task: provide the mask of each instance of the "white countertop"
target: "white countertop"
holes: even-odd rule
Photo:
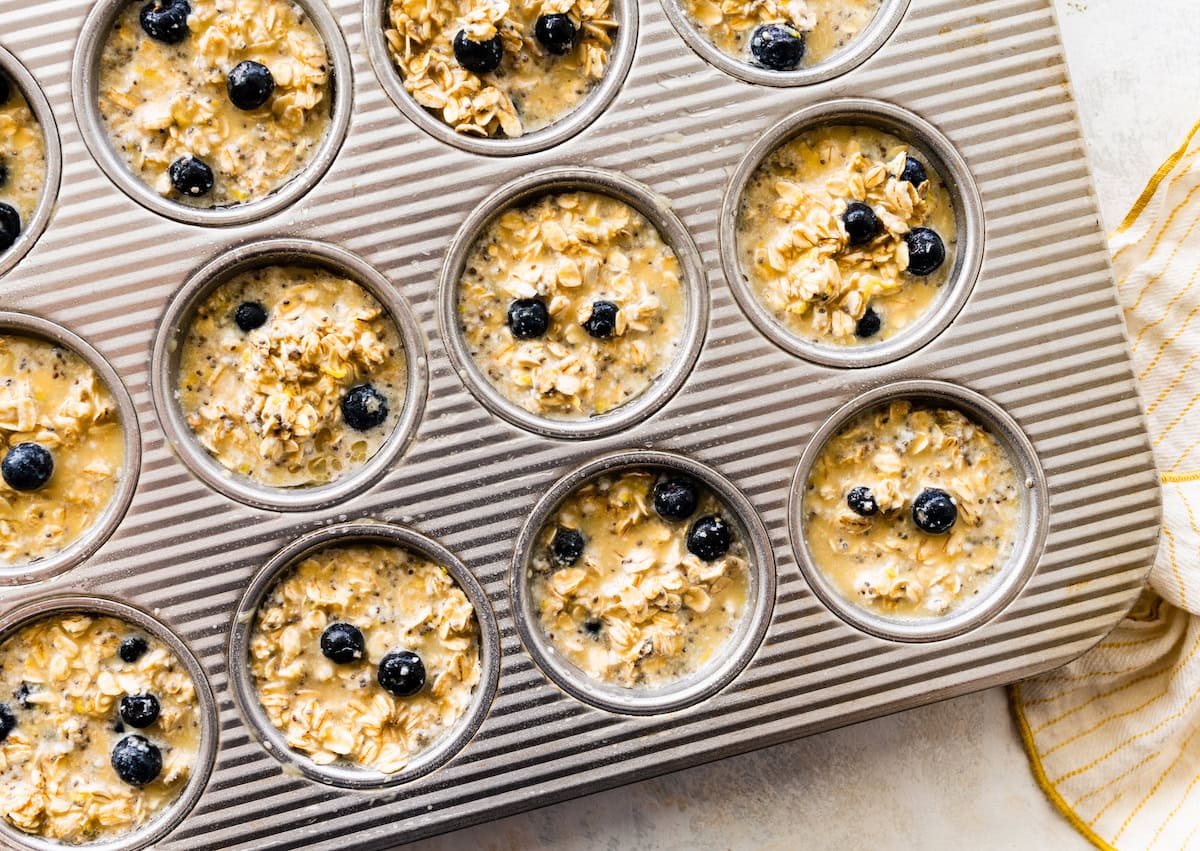
[[[598,794],[411,845],[412,851],[585,851],[718,851],[728,849],[920,848],[924,851],[959,851],[965,842],[972,850],[1047,847],[1062,851],[1091,848],[1046,801],[1032,778],[1001,688],[992,690]],[[1110,228],[1118,224],[1154,169],[1178,146],[1200,115],[1195,86],[1200,79],[1200,56],[1189,35],[1200,31],[1200,4],[1194,0],[1056,0],[1104,219]]]

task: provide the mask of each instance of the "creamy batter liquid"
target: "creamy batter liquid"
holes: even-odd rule
[[[532,413],[556,419],[580,419],[608,412],[643,394],[674,360],[681,346],[685,317],[683,286],[678,258],[646,217],[618,199],[587,192],[572,192],[548,196],[527,206],[503,212],[474,245],[458,287],[457,305],[461,334],[480,371],[508,400]],[[507,326],[507,312],[513,300],[542,298],[550,313],[549,331],[538,339],[518,340]],[[591,317],[593,302],[606,299],[620,307],[616,331],[610,339],[596,339],[581,325]]]
[[[550,642],[565,658],[594,680],[630,688],[664,686],[694,673],[720,657],[745,614],[749,584],[748,550],[733,516],[714,493],[699,485],[700,503],[690,519],[676,522],[663,519],[653,509],[652,489],[659,477],[672,477],[654,470],[602,475],[568,497],[539,535],[530,561],[528,582],[540,625]],[[687,551],[686,538],[691,520],[712,514],[721,515],[736,532],[728,554],[714,561],[704,561]],[[561,566],[551,553],[551,543],[559,529],[578,530],[586,542],[582,557],[572,566]]]
[[[740,204],[736,226],[738,255],[753,292],[787,331],[805,340],[827,345],[849,346],[873,343],[892,338],[922,317],[933,304],[954,268],[957,231],[954,209],[946,183],[924,156],[890,134],[864,126],[822,127],[796,137],[770,154],[749,181]],[[908,248],[903,236],[915,227],[931,228],[944,240],[946,260],[932,275],[918,276],[908,273]],[[882,224],[882,233],[864,246],[850,246],[841,217],[852,200],[869,204]],[[924,165],[929,179],[919,187],[898,179],[909,154]],[[856,323],[870,308],[882,318],[880,332],[862,339],[855,335]]]
[[[390,0],[387,7],[389,27],[384,34],[405,86],[417,102],[462,134],[487,137],[517,137],[552,124],[576,109],[604,76],[617,23],[612,17],[608,0]],[[463,67],[455,58],[452,41],[461,30],[474,42],[487,42],[499,34],[504,47],[502,63],[495,71],[479,75]],[[567,14],[579,32],[575,45],[564,55],[552,55],[534,36],[536,18],[544,14]]]
[[[260,701],[271,723],[284,734],[290,747],[309,756],[317,764],[344,763],[388,773],[398,772],[457,722],[467,710],[481,675],[478,623],[470,601],[445,568],[403,548],[373,543],[323,548],[297,564],[271,590],[258,611],[250,643],[250,668]],[[377,665],[388,652],[402,649],[415,652],[426,666],[424,689],[413,697],[395,698],[376,682]],[[365,658],[345,664],[333,664],[320,650],[320,638],[327,626],[341,622],[359,627],[365,639]]]
[[[22,628],[0,646],[0,698],[17,722],[0,747],[0,812],[11,824],[28,833],[72,844],[109,840],[138,829],[179,797],[195,767],[201,739],[201,724],[194,684],[185,667],[164,644],[134,626],[109,616],[54,615]],[[149,784],[140,788],[122,781],[110,764],[112,748],[131,732],[143,736],[162,751],[162,772]],[[142,730],[121,725],[119,705],[123,696],[149,693],[156,697],[162,710],[158,720]],[[123,638],[137,635],[145,640],[149,648],[134,662],[124,662],[117,653]]]
[[[34,491],[15,491],[0,477],[0,564],[15,565],[26,564],[62,551],[84,535],[106,509],[116,491],[124,466],[124,437],[112,395],[90,366],[74,353],[43,340],[0,334],[0,459],[15,445],[32,441],[51,452],[55,469],[48,483]]]
[[[845,598],[873,612],[892,616],[936,618],[968,602],[986,588],[1010,560],[1023,512],[1022,484],[1008,454],[990,433],[959,411],[897,401],[861,413],[836,434],[821,451],[805,489],[802,508],[804,533],[816,567],[827,575]],[[927,486],[949,492],[957,507],[958,519],[948,533],[933,536],[917,527],[912,518],[912,500]],[[869,486],[880,511],[866,518],[850,509],[847,499],[852,488]]]
[[[101,52],[97,104],[117,152],[144,183],[174,201],[201,207],[229,206],[261,199],[291,180],[312,161],[330,123],[329,57],[320,35],[300,5],[288,0],[190,0],[189,34],[179,45],[169,45],[148,37],[138,21],[143,0],[135,0],[120,14]],[[246,112],[232,105],[226,87],[228,73],[242,60],[256,61],[270,69],[275,82],[274,94],[261,108]],[[189,154],[210,166],[215,176],[213,191],[195,199],[174,190],[167,172],[172,162]]]
[[[7,173],[7,177],[0,185],[0,201],[9,204],[19,213],[23,230],[28,227],[34,216],[45,189],[46,169],[45,140],[43,130],[37,121],[23,93],[12,82],[9,100],[0,109],[0,161]]]

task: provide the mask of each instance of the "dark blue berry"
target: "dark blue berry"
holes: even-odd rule
[[[907,156],[900,177],[900,181],[906,181],[917,187],[926,182],[927,178],[927,174],[925,166],[919,161],[910,156]]]
[[[0,202],[0,251],[6,250],[14,244],[22,231],[22,224],[20,216],[17,210],[9,204]]]
[[[582,325],[592,337],[599,339],[610,339],[616,332],[619,308],[615,303],[604,300],[599,300],[593,303],[591,315]]]
[[[870,488],[863,486],[858,486],[851,489],[847,496],[847,502],[852,511],[861,516],[868,517],[877,514],[879,510],[878,505]]]
[[[0,743],[4,742],[12,731],[17,725],[17,719],[8,704],[0,703]]]
[[[582,555],[585,548],[585,540],[582,534],[577,530],[561,527],[556,531],[551,543],[551,553],[554,559],[559,565],[566,566],[574,565]]]
[[[855,246],[866,244],[873,240],[882,230],[882,225],[873,209],[867,204],[855,201],[848,204],[843,216],[843,221],[848,237],[850,245]]]
[[[162,756],[159,748],[140,735],[125,736],[115,746],[111,755],[111,765],[121,780],[130,785],[140,787],[153,782],[162,771]]]
[[[704,561],[714,561],[725,555],[730,549],[732,542],[732,531],[724,519],[717,515],[707,515],[694,522],[688,531],[686,544],[689,551]]]
[[[919,227],[908,232],[905,236],[909,254],[909,261],[908,272],[917,276],[927,276],[938,270],[946,260],[946,252],[944,244],[940,236],[931,229]]]
[[[270,71],[264,64],[247,60],[239,63],[230,71],[227,80],[227,92],[232,103],[239,109],[249,111],[257,109],[265,104],[271,97],[275,88],[275,82]]]
[[[538,17],[535,23],[535,36],[545,49],[553,55],[565,55],[574,47],[578,34],[578,30],[567,14],[545,14]]]
[[[336,622],[326,627],[320,638],[320,647],[324,656],[337,664],[348,664],[363,658],[365,654],[365,640],[361,631],[353,625],[342,622]]]
[[[957,508],[952,496],[945,491],[935,488],[925,488],[914,500],[912,506],[912,517],[915,524],[921,530],[930,534],[942,534],[948,532],[957,520]]]
[[[658,482],[653,489],[653,503],[656,512],[665,519],[675,521],[687,520],[698,508],[699,498],[697,490],[692,482],[682,479],[671,479]]]
[[[882,320],[879,314],[869,306],[856,324],[855,331],[856,336],[864,339],[876,336],[880,332],[882,325]]]
[[[189,34],[187,19],[191,11],[190,5],[184,0],[151,0],[140,11],[140,22],[143,29],[151,38],[164,43],[173,45],[182,42]]]
[[[15,490],[25,492],[37,490],[47,484],[54,472],[54,461],[50,452],[38,444],[30,442],[24,442],[11,447],[0,464],[0,474],[8,485]]]
[[[380,662],[377,674],[377,679],[380,686],[396,697],[410,697],[420,692],[424,686],[426,677],[425,666],[417,653],[406,650],[388,652]]]
[[[805,51],[805,35],[791,24],[765,24],[757,28],[752,35],[750,45],[751,53],[757,62],[769,69],[777,71],[792,71],[799,67],[803,59]]]
[[[499,66],[503,57],[503,46],[499,34],[485,42],[476,42],[469,39],[464,31],[459,31],[455,36],[453,42],[453,49],[456,60],[463,68],[476,74],[485,74],[496,70]]]
[[[234,317],[236,325],[244,332],[249,332],[263,326],[268,318],[268,312],[262,304],[257,302],[243,302],[236,308]]]
[[[341,410],[345,421],[353,430],[366,431],[382,425],[388,417],[389,407],[386,398],[369,384],[353,386],[346,394],[341,403]]]
[[[159,702],[155,696],[151,694],[125,695],[120,701],[119,710],[120,716],[123,722],[134,728],[140,729],[150,726],[159,718],[161,709]]]
[[[185,155],[172,163],[168,171],[171,182],[176,191],[185,196],[195,198],[205,196],[212,190],[214,183],[214,176],[210,167],[202,161],[191,155]]]
[[[145,638],[135,635],[126,637],[120,644],[118,650],[118,654],[121,659],[128,663],[134,663],[144,655],[148,649],[148,643]]]
[[[513,336],[518,339],[524,340],[540,338],[548,331],[550,320],[548,310],[545,304],[540,298],[514,300],[509,306],[507,313],[507,323]]]

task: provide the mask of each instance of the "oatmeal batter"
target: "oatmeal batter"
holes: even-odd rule
[[[826,574],[846,598],[879,614],[918,617],[941,616],[980,593],[1009,561],[1023,512],[1022,485],[1007,453],[991,434],[957,410],[897,401],[864,412],[847,424],[822,450],[805,489],[802,512],[804,533],[816,567]],[[958,516],[947,533],[931,534],[918,527],[913,509],[922,492],[933,487],[951,496]]]
[[[765,159],[746,187],[736,222],[738,253],[742,269],[758,299],[789,332],[805,340],[828,345],[850,346],[890,339],[926,314],[953,270],[956,229],[954,209],[945,182],[922,156],[892,135],[867,127],[838,126],[815,129],[787,142]],[[907,237],[917,229],[931,229],[944,244],[944,260],[932,274],[913,274]],[[864,244],[853,245],[844,219],[850,204],[869,205],[878,225],[878,233]],[[916,186],[903,176],[908,162],[915,162],[927,178]]]
[[[473,248],[460,281],[457,296],[460,327],[469,352],[483,374],[511,402],[535,414],[557,419],[579,419],[608,412],[643,394],[674,360],[681,346],[685,314],[682,276],[676,255],[646,218],[621,200],[585,191],[547,196],[525,207],[506,211],[484,233]],[[531,328],[514,324],[514,310],[524,307],[546,321]]]
[[[250,668],[260,701],[271,723],[284,734],[290,747],[306,754],[317,764],[346,763],[392,774],[401,770],[459,720],[467,710],[481,676],[479,628],[472,605],[445,568],[403,548],[373,543],[324,548],[302,560],[276,584],[259,608],[250,643]],[[384,657],[398,649],[416,653],[424,667],[424,686],[414,695],[399,698],[378,683],[378,670]],[[322,638],[334,623],[356,627],[364,642],[363,652],[351,661],[338,663],[323,653]]]
[[[360,285],[323,269],[295,266],[271,266],[244,272],[223,283],[200,305],[182,343],[177,391],[180,407],[201,444],[227,469],[270,487],[308,487],[332,482],[363,466],[385,443],[399,421],[406,398],[407,375],[405,353],[399,331],[380,303]],[[377,415],[364,426],[347,418],[347,404],[365,385],[380,404],[368,413]],[[247,308],[253,321],[245,323]]]
[[[680,520],[662,516],[656,507],[655,486],[678,478],[668,471],[637,471],[603,475],[572,493],[540,533],[530,561],[529,579],[534,607],[547,638],[562,655],[591,678],[628,688],[664,686],[696,672],[719,655],[736,631],[746,609],[749,581],[747,548],[730,513],[714,493],[694,482],[687,483],[697,496],[693,510]],[[707,561],[690,550],[695,526],[714,516],[722,518],[732,536],[725,552]],[[577,532],[575,550],[562,544]]]
[[[185,667],[164,644],[129,624],[111,617],[74,614],[52,616],[24,627],[0,646],[0,699],[15,722],[0,746],[0,812],[21,831],[70,844],[109,840],[138,829],[180,796],[195,766],[200,743],[201,725],[194,684]],[[117,774],[112,755],[121,741],[131,734],[145,738],[159,753],[162,768],[145,785],[132,785]],[[139,728],[126,723],[123,697],[151,695],[159,710],[151,724],[133,716]]]
[[[604,76],[617,23],[611,16],[609,0],[388,0],[387,13],[390,26],[384,34],[405,86],[417,102],[462,134],[487,137],[515,137],[544,128],[576,109]],[[472,42],[497,48],[496,37],[502,54],[497,68],[476,73],[457,59],[454,41],[461,31]],[[536,34],[541,16],[566,16],[574,40],[548,46]],[[568,26],[560,17],[559,26]]]
[[[0,459],[6,458],[18,446],[32,442],[50,454],[54,471],[43,485],[30,490],[17,490],[0,477],[0,564],[25,564],[55,554],[75,542],[90,529],[112,500],[124,468],[124,438],[113,396],[89,365],[74,353],[42,340],[0,334]]]
[[[10,244],[32,220],[43,195],[46,175],[46,159],[44,134],[22,92],[6,77],[0,83],[0,91],[6,87],[2,84],[7,82],[8,98],[0,106],[0,204],[9,205],[19,218],[20,226],[16,232],[0,238]],[[0,244],[0,251],[9,246]]]
[[[730,57],[744,62],[759,64],[751,51],[750,44],[754,31],[758,26],[783,23],[790,25],[803,34],[804,44],[801,68],[820,64],[846,48],[871,24],[882,4],[882,0],[682,0],[683,9],[707,40]]]
[[[330,123],[329,56],[317,30],[299,5],[288,0],[188,0],[187,32],[176,45],[149,36],[138,17],[146,3],[135,0],[120,15],[101,53],[98,92],[99,110],[118,153],[145,184],[174,201],[201,207],[228,206],[262,199],[292,179],[312,161]],[[233,103],[228,86],[229,74],[244,60],[265,65],[274,83],[273,92],[260,107],[244,111]],[[182,191],[172,182],[172,164],[193,157],[211,170],[209,191]]]

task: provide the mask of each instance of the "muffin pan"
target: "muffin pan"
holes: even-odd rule
[[[640,3],[625,79],[614,64],[611,102],[573,124],[555,146],[487,157],[426,131],[399,110],[370,62],[372,12],[358,0],[329,1],[329,20],[345,37],[345,63],[332,36],[336,94],[349,131],[309,175],[262,202],[211,216],[150,203],[113,164],[86,95],[99,22],[112,2],[0,0],[3,40],[44,88],[62,129],[63,181],[51,222],[36,244],[0,281],[5,310],[49,319],[94,343],[130,392],[143,460],[129,511],[104,546],[62,576],[3,590],[0,611],[11,612],[52,588],[122,600],[157,617],[191,646],[216,692],[218,740],[212,776],[192,810],[155,847],[185,849],[382,847],[1048,670],[1078,655],[1113,628],[1137,597],[1158,545],[1157,483],[1050,0],[916,0],[885,4],[887,18],[858,65],[821,84],[786,88],[734,80],[689,49],[657,2]],[[228,644],[253,579],[306,535],[351,521],[385,523],[436,540],[475,577],[496,616],[495,695],[432,766],[381,792],[338,787],[311,778],[239,711]],[[220,487],[191,457],[161,392],[173,298],[200,269],[278,239],[325,244],[360,257],[413,312],[413,333],[428,356],[426,401],[409,448],[330,498],[289,506]],[[443,331],[438,281],[465,226],[487,216],[486,198],[536,174],[595,174],[634,184],[693,242],[710,312],[698,319],[699,355],[655,408],[591,435],[552,435],[489,410]],[[774,574],[763,579],[762,637],[737,645],[715,689],[635,715],[580,700],[544,672],[509,583],[523,525],[566,475],[617,453],[665,452],[717,474],[745,498],[742,521]],[[980,198],[972,256],[979,267],[926,340],[852,368],[796,356],[770,340],[743,312],[722,267],[721,208],[742,165],[774,126],[835,108],[908,116],[918,148],[938,155],[967,197]],[[1041,471],[1032,518],[1045,516],[1045,538],[1033,528],[1011,582],[971,624],[909,641],[834,611],[806,577],[789,525],[789,486],[821,426],[862,394],[902,391],[912,379],[1002,414],[1000,432]],[[689,249],[675,241],[685,271]]]

